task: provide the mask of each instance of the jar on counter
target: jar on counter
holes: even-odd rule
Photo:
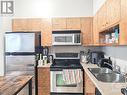
[[[85,63],[87,61],[86,56],[84,51],[80,51],[80,62]]]

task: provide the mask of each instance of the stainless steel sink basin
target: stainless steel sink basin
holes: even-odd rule
[[[89,68],[90,71],[95,74],[102,73],[115,73],[113,71],[107,68]]]
[[[99,75],[95,76],[99,81],[106,82],[119,83],[125,82],[125,79],[123,75],[122,74],[112,73],[100,73],[102,74],[97,74]]]
[[[111,70],[107,68],[88,68],[90,72],[94,75],[97,80],[104,82],[108,82],[117,83],[121,83],[125,82],[125,79],[123,75],[121,74],[116,73]]]

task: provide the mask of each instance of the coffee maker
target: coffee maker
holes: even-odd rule
[[[99,60],[102,60],[100,59],[104,58],[104,52],[100,51],[90,51],[89,55],[90,53],[89,57],[90,55],[90,57],[89,61],[93,64],[98,64]]]
[[[53,55],[49,55],[49,48],[47,47],[43,47],[43,56],[44,64],[49,63],[53,63]]]

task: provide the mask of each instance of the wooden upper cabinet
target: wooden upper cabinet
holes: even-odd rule
[[[104,31],[105,26],[106,28],[107,18],[107,13],[106,4],[104,4],[97,13],[98,17],[98,30],[100,33],[103,29]]]
[[[13,32],[18,31],[27,31],[28,27],[28,21],[25,19],[13,19],[12,22],[12,31],[15,31]]]
[[[41,19],[37,18],[30,18],[26,19],[13,19],[12,24],[12,29],[14,32],[17,31],[15,32],[20,31],[25,31],[29,32],[27,31],[33,32],[31,31],[36,32],[41,31],[42,34],[41,37],[42,35],[41,40],[41,45],[44,46],[51,46],[52,44],[52,26],[51,19],[45,18]]]
[[[107,7],[105,3],[102,7],[101,12],[102,19],[101,22],[101,30],[104,30],[105,28],[108,23],[107,12]]]
[[[122,6],[121,5],[121,0],[107,0],[106,4],[107,10],[107,14],[108,20],[106,24],[106,27],[113,26],[115,24],[119,23],[120,19],[120,10]]]
[[[41,19],[37,19],[31,18],[33,19],[13,19],[12,22],[12,29],[14,32],[17,31],[41,31]]]
[[[119,23],[120,19],[120,11],[121,7],[120,9],[121,4],[121,0],[107,0],[104,4],[99,10],[97,13],[98,15],[98,31],[100,31],[100,32],[114,25]]]
[[[124,21],[122,20],[127,21],[127,0],[121,0],[121,20]]]
[[[127,45],[127,0],[121,0],[121,15],[120,28],[120,35],[118,36],[120,36],[119,40],[119,44],[122,45]]]
[[[46,18],[42,19],[41,23],[42,27],[41,25],[41,30],[42,36],[41,34],[42,38],[41,36],[42,41],[41,39],[41,45],[44,46],[51,46],[52,44],[52,22],[50,18]]]
[[[98,31],[101,31],[102,29],[102,11],[101,13],[102,9],[101,8],[97,14],[98,16],[98,22],[97,23],[98,27]]]
[[[98,22],[98,15],[96,14],[93,19],[93,45],[99,45],[99,38],[98,25],[97,26]]]
[[[92,34],[92,29],[93,21],[92,23],[93,18],[91,17],[83,17],[85,18],[81,18],[81,26],[82,38],[82,42],[83,46],[92,45],[93,41],[93,40],[92,37],[93,39]]]
[[[74,29],[72,30],[77,29],[81,30],[79,29],[81,29],[80,25],[81,27],[80,18],[67,18],[67,29]]]
[[[33,18],[34,19],[27,19],[28,23],[28,30],[31,31],[41,31],[41,19],[37,19]]]
[[[52,21],[52,26],[53,30],[60,30],[73,29],[73,30],[78,29],[80,30],[81,27],[80,18],[53,18]]]
[[[53,30],[63,30],[61,29],[65,30],[66,28],[66,18],[53,18],[52,21],[52,26]]]

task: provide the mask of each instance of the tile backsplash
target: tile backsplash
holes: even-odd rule
[[[113,66],[114,64],[120,67],[120,72],[123,73],[127,73],[127,61],[125,60],[120,59],[112,57],[111,58]],[[107,58],[111,56],[105,56]]]
[[[127,73],[127,61],[125,60],[123,60],[116,58],[115,61],[118,66],[120,66],[121,72]]]
[[[127,55],[126,50],[127,52],[127,46],[108,46],[110,47],[106,46],[108,47],[100,47],[100,50],[104,51],[106,56],[112,57],[111,58],[114,64],[115,62],[116,64],[116,65],[120,66],[121,70],[121,72],[123,72],[127,73]]]
[[[68,52],[80,53],[80,51],[81,51],[85,48],[82,46],[52,46],[50,49],[50,53],[52,54],[59,53],[63,52],[61,53]]]
[[[63,52],[67,52],[80,53],[80,51],[87,51],[88,49],[93,50],[99,51],[101,49],[98,47],[90,47],[76,46],[53,46],[48,50],[50,50],[50,54],[58,53]]]

